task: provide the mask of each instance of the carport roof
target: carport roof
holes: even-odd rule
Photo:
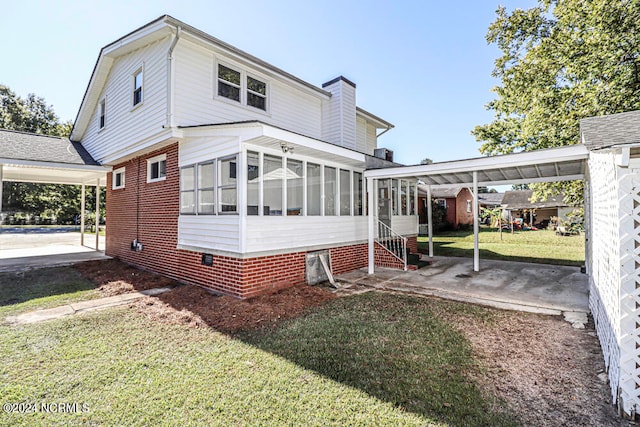
[[[86,184],[95,185],[96,180],[100,179],[103,186],[106,181],[106,174],[111,168],[102,166],[92,158],[80,143],[73,142],[66,138],[0,129],[0,164],[2,168],[0,176],[3,181],[10,181],[65,184]]]
[[[367,170],[364,177],[377,179],[392,178],[416,178],[431,186],[469,186],[473,184],[473,173],[477,173],[478,186],[499,185],[576,180],[583,179],[589,150],[582,144],[576,145],[503,155],[421,165]]]
[[[21,132],[10,130],[0,130],[0,159],[5,160],[40,161],[68,164],[87,165],[99,165],[84,148],[80,143],[72,142],[67,138]]]

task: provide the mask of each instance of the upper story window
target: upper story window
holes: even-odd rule
[[[247,75],[247,105],[266,111],[266,83],[265,83]]]
[[[99,108],[99,129],[101,129],[105,127],[106,121],[106,101],[107,100],[103,99],[100,101]]]
[[[135,72],[133,76],[133,107],[143,102],[143,71],[141,67],[140,69]]]
[[[162,155],[154,157],[147,160],[147,182],[154,182],[164,180],[166,179],[166,155]]]
[[[240,102],[240,97],[241,89],[240,91],[241,77],[240,72],[234,70],[223,65],[219,64],[218,67],[218,95]]]
[[[125,187],[125,168],[123,167],[113,171],[112,176],[112,190],[120,189]]]
[[[267,112],[267,83],[249,75],[245,72],[236,70],[228,66],[222,64],[218,64],[217,77],[217,95],[237,102],[241,104],[262,110]]]

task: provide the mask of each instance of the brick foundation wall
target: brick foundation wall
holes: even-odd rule
[[[404,265],[402,261],[401,261],[389,252],[384,246],[377,242],[374,242],[374,257],[375,265],[380,267],[384,267],[398,269],[404,269]]]
[[[409,249],[410,253],[418,253],[418,247],[417,236],[409,236],[407,239],[407,248]]]

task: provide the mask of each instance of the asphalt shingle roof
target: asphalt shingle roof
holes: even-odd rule
[[[622,113],[604,116],[585,118],[580,121],[580,130],[583,137],[583,141],[586,147],[591,150],[615,145],[624,144],[640,143],[640,111],[631,111]]]
[[[556,196],[551,196],[546,200],[534,203],[530,202],[533,192],[532,190],[519,190],[515,191],[505,191],[502,201],[502,206],[508,209],[528,209],[541,208],[564,207],[568,205],[564,201],[564,195],[560,194]]]
[[[80,143],[72,142],[67,138],[51,136],[8,130],[0,129],[0,158],[3,159],[57,163],[66,164],[89,165],[99,165],[84,148]]]

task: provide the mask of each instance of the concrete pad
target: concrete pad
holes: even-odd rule
[[[106,256],[103,251],[96,251],[92,245],[95,245],[95,236],[85,235],[85,243],[89,246],[80,246],[80,233],[0,233],[0,272],[16,272],[38,268],[63,266],[91,260],[107,259],[111,258]],[[100,236],[99,247],[104,248],[104,236]]]
[[[6,318],[7,322],[15,325],[36,323],[48,320],[58,319],[64,317],[84,312],[100,310],[127,304],[145,296],[155,296],[173,289],[171,288],[157,288],[138,292],[134,292],[96,299],[77,302],[49,309],[38,310],[21,314],[16,316],[10,316]]]
[[[377,268],[373,276],[368,275],[366,269],[338,276],[338,280],[383,290],[433,296],[467,302],[471,302],[499,308],[519,310],[538,313],[558,315],[564,312],[589,313],[588,292],[588,276],[580,272],[579,267],[560,266],[504,261],[480,260],[480,272],[473,272],[473,259],[446,257],[434,257],[432,265],[416,271],[403,272],[398,270]]]

